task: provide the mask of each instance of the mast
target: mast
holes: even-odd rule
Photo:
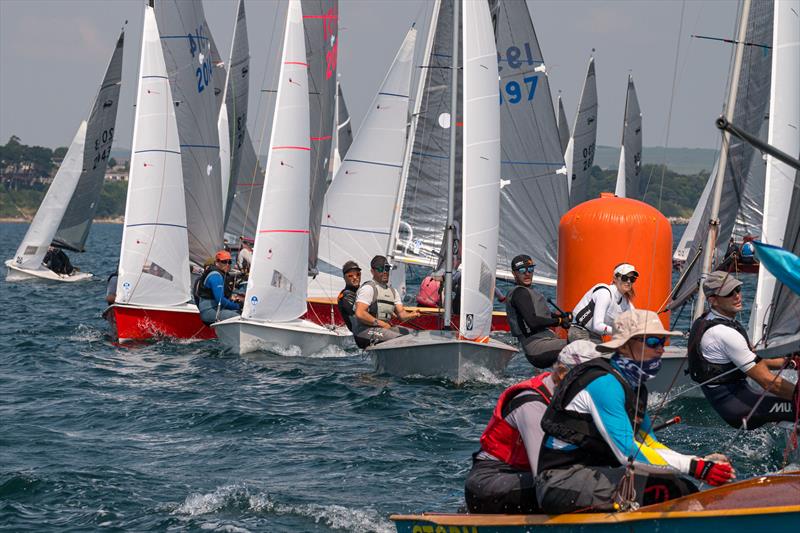
[[[701,275],[710,272],[715,254],[717,237],[719,229],[719,212],[727,163],[730,140],[730,133],[724,132],[714,186],[709,223],[709,230],[706,241],[701,270]],[[738,32],[733,70],[726,108],[725,118],[730,122],[733,120],[743,57],[751,0],[743,0],[740,22]],[[693,315],[694,320],[703,314],[705,303],[705,296],[702,290],[698,290],[698,294]]]
[[[403,166],[396,196],[396,201],[391,223],[386,255],[390,262],[394,261],[396,245],[404,199],[404,192],[407,184],[412,154],[422,102],[422,98],[426,77],[423,64],[420,74],[409,131],[403,162]],[[432,11],[428,34],[422,61],[429,61],[432,49],[441,6],[441,0],[435,0]]]
[[[453,0],[453,14],[454,20],[451,70],[451,102],[449,170],[447,219],[445,233],[446,258],[445,262],[444,315],[444,329],[449,331],[452,314],[452,296],[454,213],[457,135],[456,135],[458,92],[458,62],[460,30],[459,25],[459,16],[460,0]]]

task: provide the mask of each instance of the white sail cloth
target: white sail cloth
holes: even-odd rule
[[[471,340],[482,340],[490,334],[492,317],[500,217],[500,119],[497,54],[490,13],[486,3],[462,0],[463,18],[463,139],[462,262],[460,335]]]
[[[129,181],[121,249],[116,302],[137,305],[167,307],[185,304],[190,300],[189,256],[180,144],[174,103],[155,16],[152,8],[145,7],[144,25],[136,102]]]
[[[87,121],[82,121],[70,146],[43,200],[16,253],[14,262],[17,267],[32,270],[42,270],[42,261],[54,236],[81,177],[84,159],[84,145],[87,129]]]
[[[309,242],[309,218],[310,161],[309,82],[302,13],[299,0],[290,0],[289,4],[268,159],[249,281],[242,316],[246,318],[282,322],[298,318],[306,312],[307,282],[307,253]]]
[[[413,27],[407,34],[375,98],[326,195],[320,236],[319,257],[332,266],[340,266],[350,259],[363,266],[368,264],[373,256],[385,253],[388,244],[390,227],[398,190],[404,155],[412,65],[417,31]]]

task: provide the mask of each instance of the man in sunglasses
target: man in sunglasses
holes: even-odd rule
[[[742,309],[741,282],[727,272],[715,271],[708,275],[703,284],[703,289],[711,309],[693,323],[688,342],[688,365],[691,378],[702,386],[703,393],[720,416],[731,426],[751,430],[771,422],[796,421],[797,412],[793,400],[795,385],[770,371],[784,367],[784,358],[762,359],[753,353],[746,329],[734,318]],[[767,392],[756,390],[747,383],[748,376]]]
[[[362,349],[400,336],[409,333],[409,329],[390,326],[389,321],[396,316],[401,322],[421,316],[418,311],[409,312],[404,309],[398,291],[389,285],[389,276],[393,267],[383,255],[373,257],[370,264],[372,279],[363,284],[358,290],[356,296],[354,328],[353,332],[356,343]]]
[[[232,260],[230,252],[226,250],[220,250],[215,255],[214,264],[205,269],[204,273],[198,281],[195,292],[201,319],[206,324],[211,324],[241,314],[242,305],[237,300],[241,299],[242,295],[231,295],[226,279],[231,267]]]
[[[361,270],[358,264],[354,260],[349,260],[343,265],[342,269],[343,277],[345,281],[345,288],[338,294],[337,301],[337,307],[344,322],[348,329],[353,332],[354,328],[356,296],[361,284]]]
[[[536,493],[543,511],[549,515],[583,510],[608,511],[616,509],[613,504],[633,500],[644,505],[674,498],[698,491],[693,483],[682,476],[687,474],[712,485],[720,485],[732,480],[736,474],[724,455],[713,454],[704,458],[682,454],[668,448],[657,440],[647,408],[648,391],[645,385],[659,370],[667,336],[680,336],[680,332],[666,330],[655,312],[647,310],[634,310],[620,314],[614,322],[611,341],[597,345],[597,351],[611,354],[610,360],[597,358],[573,368],[556,390],[542,419],[545,436],[539,455],[539,474],[536,481]],[[623,479],[630,475],[630,470],[634,493],[622,494]]]
[[[516,285],[508,294],[505,302],[508,323],[512,334],[516,336],[528,361],[536,368],[548,368],[554,364],[560,351],[568,344],[566,340],[558,338],[550,328],[556,326],[569,327],[572,317],[569,313],[565,316],[550,311],[544,296],[532,287],[535,265],[531,257],[525,254],[520,254],[512,259],[511,266]]]

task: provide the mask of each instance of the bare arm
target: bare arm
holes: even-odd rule
[[[409,311],[405,310],[403,305],[397,304],[395,306],[395,311],[399,320],[404,322],[411,319],[417,318],[422,314],[418,311]]]
[[[780,375],[774,375],[770,370],[766,360],[762,360],[745,373],[766,390],[784,399],[791,400],[794,392],[794,384],[781,378]]]
[[[387,322],[377,319],[368,312],[368,304],[361,302],[356,302],[355,315],[361,324],[371,327],[389,328],[390,326]]]

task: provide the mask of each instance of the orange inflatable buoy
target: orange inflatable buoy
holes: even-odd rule
[[[564,311],[572,311],[584,294],[596,283],[612,283],[614,267],[621,263],[631,263],[641,275],[634,285],[635,295],[633,303],[637,309],[648,309],[658,312],[664,306],[671,290],[672,258],[672,228],[666,217],[655,208],[643,202],[626,198],[619,198],[609,193],[603,193],[600,197],[577,205],[561,217],[559,228],[557,304]],[[670,314],[666,312],[659,315],[665,328],[669,330]]]

